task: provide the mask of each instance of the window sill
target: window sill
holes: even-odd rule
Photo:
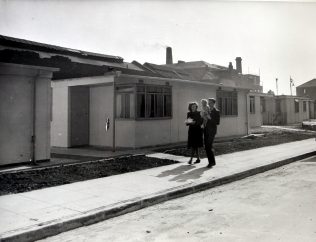
[[[117,118],[114,120],[123,121],[144,121],[159,120],[169,120],[173,118],[171,117],[158,117],[156,118]]]
[[[157,117],[155,118],[137,118],[134,120],[139,121],[144,121],[159,120],[169,120],[173,118],[171,117]]]

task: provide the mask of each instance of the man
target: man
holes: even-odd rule
[[[219,110],[217,110],[215,106],[216,100],[213,98],[209,98],[208,101],[209,106],[210,110],[209,114],[207,115],[208,121],[207,119],[206,125],[204,129],[204,140],[205,150],[207,155],[208,161],[208,166],[206,167],[210,168],[216,165],[213,149],[213,143],[215,136],[217,132],[217,125],[219,125],[220,121],[220,114]]]

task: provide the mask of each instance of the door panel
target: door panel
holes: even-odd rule
[[[28,80],[9,77],[4,77],[0,79],[0,165],[16,163],[28,161],[31,159],[31,147],[32,123],[33,117],[32,112],[33,88],[32,79]]]
[[[70,147],[78,146],[82,146],[89,145],[89,91],[89,87],[83,87],[80,86],[76,87],[71,87],[70,90]]]

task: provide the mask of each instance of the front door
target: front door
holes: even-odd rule
[[[30,161],[32,152],[32,145],[33,109],[33,80],[30,80],[15,78],[8,76],[0,79],[0,165]]]
[[[90,92],[89,87],[83,86],[77,86],[75,87],[70,87],[70,143],[70,147],[80,146],[84,146],[89,145],[89,102]]]

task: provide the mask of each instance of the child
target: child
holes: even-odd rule
[[[202,106],[201,109],[202,109],[200,113],[202,118],[203,118],[203,125],[202,123],[201,127],[204,128],[206,127],[207,119],[208,121],[207,115],[209,114],[210,110],[210,108],[206,99],[202,99],[201,102]]]

